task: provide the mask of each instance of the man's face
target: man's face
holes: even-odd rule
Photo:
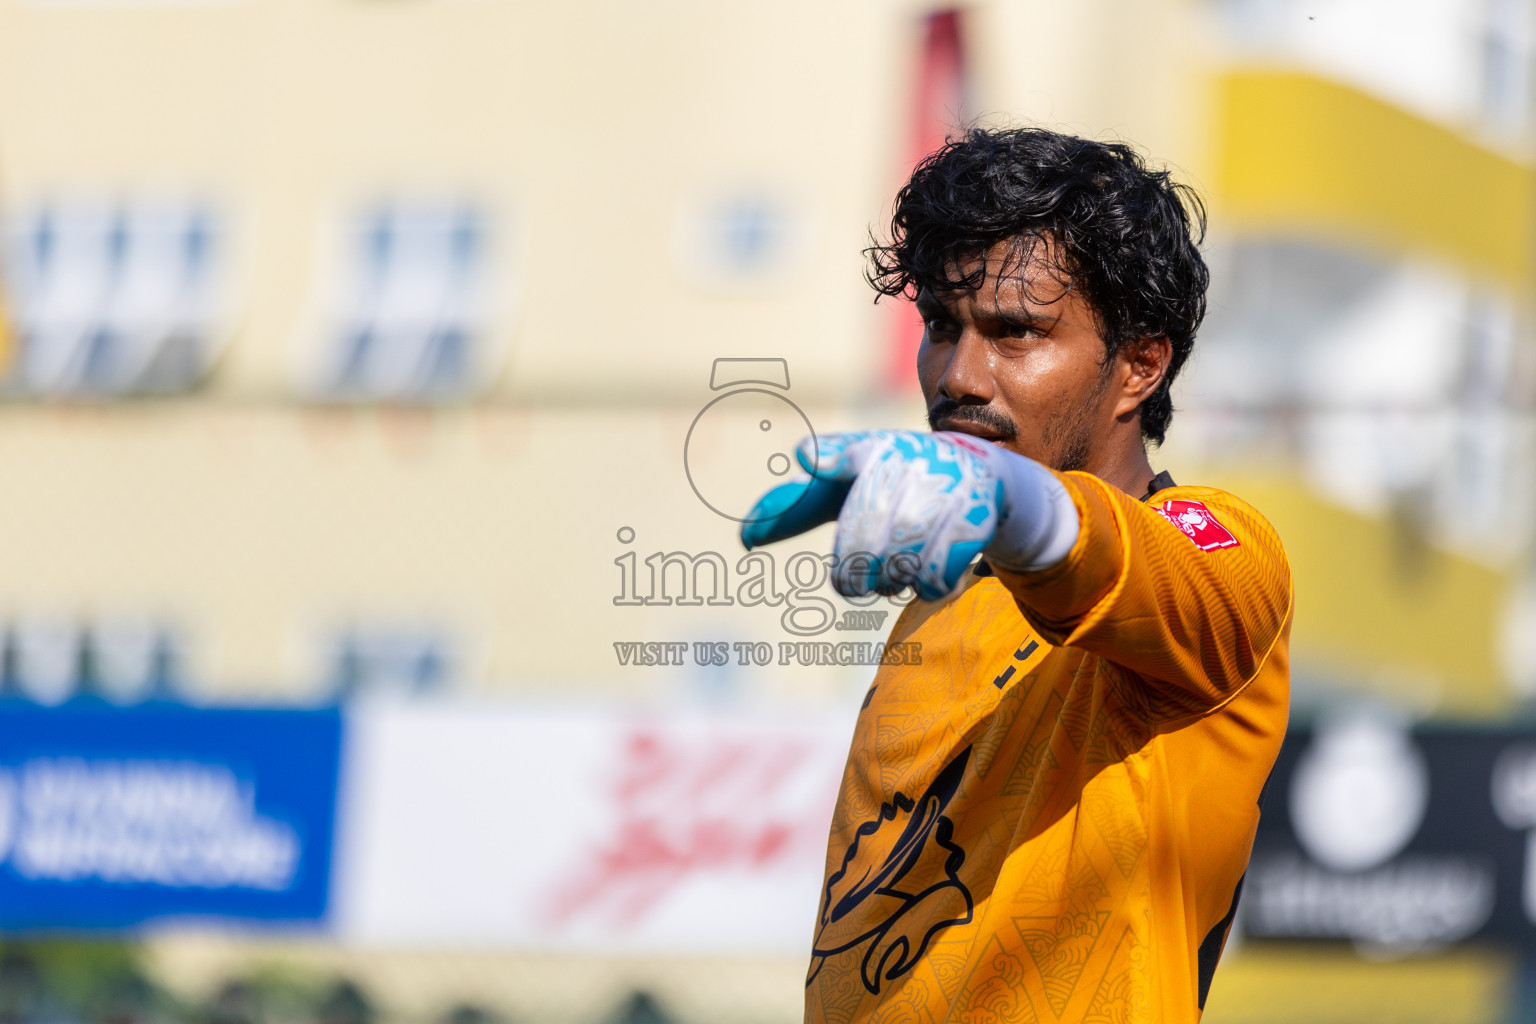
[[[933,429],[972,433],[1059,470],[1091,468],[1097,448],[1122,410],[1121,359],[1106,359],[1106,347],[1089,304],[1050,266],[1048,242],[1041,241],[1022,267],[1010,243],[999,243],[986,256],[986,277],[979,289],[921,293],[916,303],[926,329],[918,357],[919,378]],[[960,269],[970,271],[982,261]]]

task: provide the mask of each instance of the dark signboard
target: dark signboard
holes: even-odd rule
[[[1470,939],[1536,946],[1536,726],[1498,728],[1404,727],[1385,719],[1360,716],[1291,730],[1268,787],[1242,900],[1243,931],[1250,938],[1282,940],[1340,939],[1385,949],[1426,949]]]

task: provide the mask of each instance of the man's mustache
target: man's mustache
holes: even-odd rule
[[[942,429],[940,423],[945,420],[970,422],[996,435],[996,439],[1002,441],[1013,440],[1017,435],[1017,426],[1009,417],[985,405],[964,405],[950,397],[940,397],[928,410],[929,427],[936,431]]]

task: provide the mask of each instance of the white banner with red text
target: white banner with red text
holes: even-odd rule
[[[853,724],[847,714],[787,718],[757,714],[663,715],[415,702],[353,706],[347,712],[329,923],[342,940],[371,945],[468,946],[648,953],[801,954],[810,940],[822,876],[829,823]]]

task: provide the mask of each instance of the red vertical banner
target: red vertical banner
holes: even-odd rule
[[[908,125],[908,147],[902,169],[902,181],[920,161],[942,146],[946,140],[966,119],[966,66],[962,35],[962,12],[957,9],[942,9],[925,16],[915,72]],[[886,385],[894,392],[906,391],[916,382],[916,359],[923,335],[922,324],[911,302],[901,298],[890,304],[891,338]]]

